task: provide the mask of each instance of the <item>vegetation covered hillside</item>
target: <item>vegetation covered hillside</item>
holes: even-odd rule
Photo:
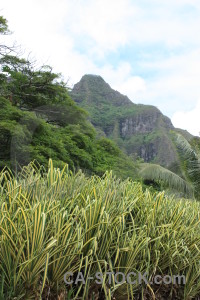
[[[114,90],[104,81],[102,77],[94,75],[84,75],[80,81],[74,87],[71,93],[72,98],[76,101],[79,106],[85,109],[89,112],[89,117],[93,125],[103,134],[116,142],[123,151],[134,158],[138,156],[144,159],[145,162],[150,162],[157,163],[172,170],[180,173],[180,163],[177,151],[172,139],[171,130],[176,131],[169,118],[163,115],[156,107],[148,105],[135,104],[125,96]],[[193,136],[185,131],[177,130],[180,132],[190,141]]]

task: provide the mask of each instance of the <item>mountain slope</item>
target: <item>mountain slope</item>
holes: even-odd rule
[[[124,152],[133,157],[139,156],[146,162],[154,162],[166,167],[174,171],[178,171],[179,160],[177,152],[173,142],[173,137],[171,132],[176,130],[172,124],[170,119],[162,114],[156,107],[148,105],[135,104],[127,97],[114,90],[106,83],[102,77],[95,75],[84,75],[80,81],[75,85],[70,94],[73,100],[81,107],[85,109],[89,112],[89,117],[91,122],[96,128],[101,135],[104,135],[115,141]],[[191,136],[187,133],[188,138]]]

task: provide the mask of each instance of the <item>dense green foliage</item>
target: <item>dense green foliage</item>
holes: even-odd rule
[[[104,138],[98,139],[94,127],[88,122],[86,111],[77,106],[74,101],[70,98],[68,89],[60,74],[55,74],[49,66],[36,67],[34,63],[5,51],[5,54],[0,53],[0,105],[1,109],[0,114],[0,168],[7,166],[18,172],[20,166],[25,165],[34,159],[41,164],[47,165],[49,158],[53,158],[55,165],[60,166],[68,162],[70,169],[75,169],[80,168],[89,174],[93,173],[102,174],[107,170],[113,170],[118,176],[135,178],[137,172],[135,163],[118,149],[114,143]],[[8,34],[7,21],[1,17],[0,22],[1,29],[0,34]]]
[[[136,176],[136,165],[118,149],[114,143],[104,138],[97,140],[95,132],[91,125],[85,120],[85,112],[82,112],[70,99],[70,104],[62,104],[62,111],[56,106],[40,107],[40,115],[42,112],[42,117],[39,117],[38,112],[32,111],[24,111],[10,103],[8,99],[1,97],[0,100],[1,109],[0,114],[0,141],[1,145],[0,152],[0,167],[9,166],[14,169],[21,165],[25,165],[35,158],[40,163],[46,165],[50,157],[54,159],[57,166],[61,166],[65,163],[69,164],[70,168],[81,168],[90,173],[95,173],[102,174],[108,169],[113,169],[120,176],[125,177],[129,176],[133,177]],[[50,117],[50,124],[44,119]],[[60,124],[62,121],[62,127]]]
[[[95,176],[88,178],[80,171],[75,175],[66,168],[62,170],[55,169],[50,160],[48,172],[41,168],[37,170],[35,166],[31,165],[23,170],[21,175],[14,177],[7,171],[0,173],[0,269],[0,299],[70,299],[139,299],[172,299],[189,300],[200,295],[200,275],[199,262],[200,258],[199,217],[200,207],[198,201],[178,200],[168,197],[163,193],[150,193],[148,190],[144,191],[141,185],[130,180],[122,181],[113,177],[112,173],[106,173],[102,178]],[[132,284],[124,283],[120,284],[108,283],[107,271],[120,272],[127,274],[131,272],[147,272],[147,277],[150,282],[158,274],[162,276],[169,275],[186,275],[186,285],[148,285],[144,282]],[[71,272],[76,275],[78,271],[83,271],[86,284],[65,285],[64,278],[65,272]],[[88,280],[97,272],[103,272],[105,279],[102,285],[95,284],[95,280]]]

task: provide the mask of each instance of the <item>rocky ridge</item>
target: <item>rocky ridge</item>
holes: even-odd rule
[[[173,125],[170,119],[162,114],[159,109],[154,106],[138,104],[134,104],[129,98],[114,90],[104,80],[101,76],[93,75],[84,75],[79,82],[75,84],[71,92],[71,97],[80,106],[88,111],[90,120],[100,135],[104,135],[116,142],[120,148],[129,155],[134,157],[138,156],[146,162],[154,162],[166,167],[174,171],[177,171],[179,164],[179,160],[176,148],[173,142],[173,136],[172,132],[177,130]],[[182,131],[186,138],[188,139],[193,136],[186,132]]]

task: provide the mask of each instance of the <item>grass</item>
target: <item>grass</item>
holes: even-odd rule
[[[182,299],[187,300],[197,298],[200,294],[200,270],[199,266],[200,256],[200,238],[199,234],[200,224],[200,202],[182,199],[177,200],[162,193],[153,193],[148,190],[144,191],[141,184],[129,180],[121,181],[108,172],[101,178],[97,176],[87,177],[80,171],[75,174],[68,170],[67,166],[62,170],[54,168],[50,159],[47,173],[42,167],[37,168],[33,163],[27,167],[16,177],[6,170],[2,171],[0,177],[0,299],[100,299],[163,299]],[[123,284],[108,283],[108,278],[105,273],[109,271],[127,273],[132,272],[147,272],[150,281],[156,275],[186,275],[186,285],[169,285]],[[79,271],[83,271],[86,284],[66,285],[64,281],[64,273],[71,272],[76,276]],[[88,280],[97,272],[102,272],[104,276],[103,285],[97,285],[94,280]]]

